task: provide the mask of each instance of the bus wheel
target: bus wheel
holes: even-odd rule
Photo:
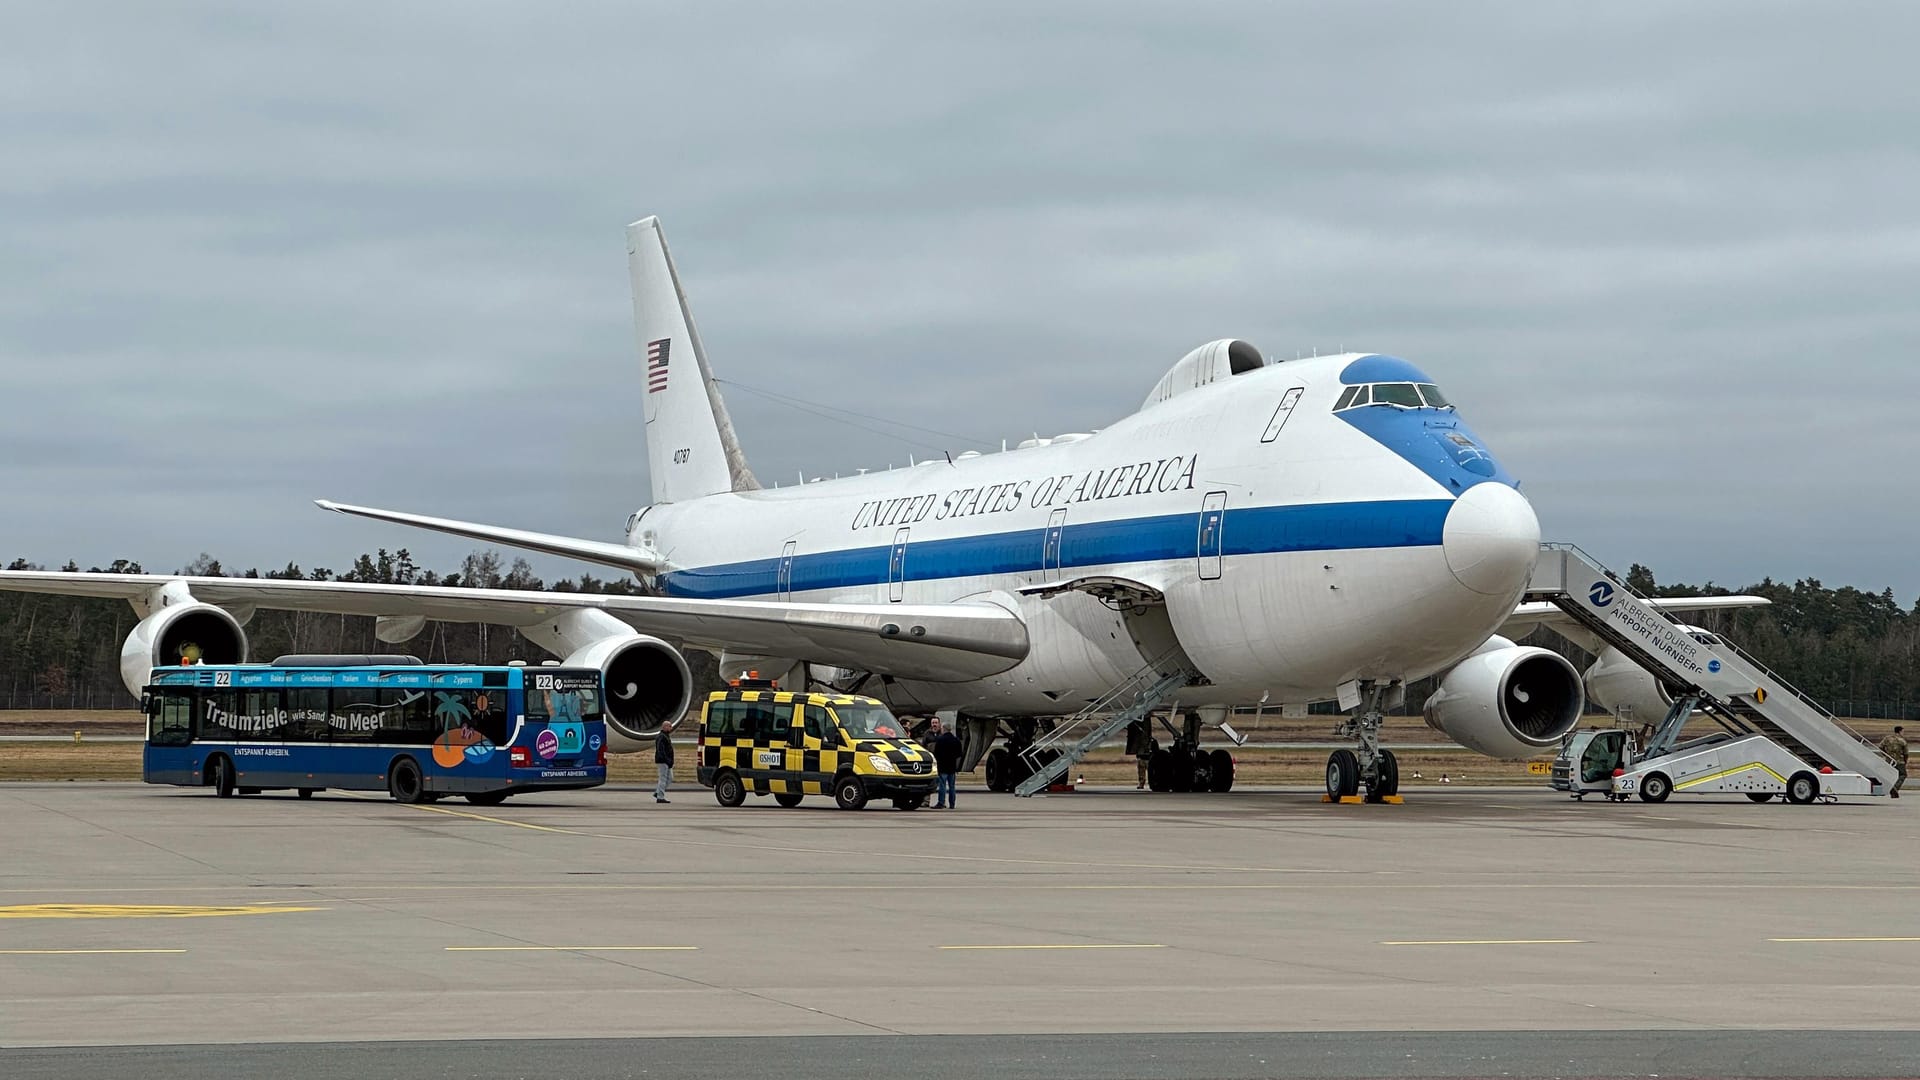
[[[423,802],[425,798],[424,780],[418,765],[411,757],[399,757],[391,764],[388,775],[388,787],[390,795],[397,802],[412,804]]]
[[[508,796],[507,792],[496,791],[490,792],[467,793],[464,797],[471,805],[488,806],[496,806],[502,804]]]
[[[868,796],[864,783],[857,775],[848,774],[841,777],[835,782],[834,793],[837,806],[844,810],[860,810],[867,804]]]
[[[207,777],[209,785],[215,788],[217,796],[223,798],[232,797],[237,791],[234,771],[231,761],[223,755],[215,755],[207,764]]]
[[[299,799],[311,799],[315,793],[317,789],[307,788],[301,788],[296,792]]]
[[[797,792],[784,792],[774,794],[775,801],[783,808],[792,808],[800,805],[804,796]]]
[[[714,787],[715,796],[720,805],[731,808],[740,806],[744,803],[746,792],[743,783],[737,773],[726,771],[716,777]]]

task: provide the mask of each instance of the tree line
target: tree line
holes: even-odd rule
[[[1920,719],[1920,602],[1903,609],[1890,588],[1877,593],[1846,586],[1831,589],[1811,577],[1786,584],[1769,578],[1744,588],[1658,583],[1649,568],[1635,564],[1625,579],[1639,593],[1659,597],[1753,594],[1772,600],[1768,607],[1693,613],[1689,620],[1726,638],[1839,715]],[[118,669],[119,648],[137,620],[124,601],[0,591],[0,708],[133,708],[137,703],[121,684]],[[260,609],[246,627],[255,660],[291,653],[409,653],[429,662],[497,664],[516,659],[536,662],[549,656],[508,626],[430,621],[418,637],[396,646],[377,641],[372,617]],[[360,555],[343,571],[290,564],[276,570],[229,573],[220,561],[206,554],[176,572],[187,575],[636,595],[647,591],[631,578],[583,575],[545,583],[522,557],[506,562],[496,550],[476,550],[446,574],[420,568],[405,548]],[[698,693],[721,685],[715,660],[694,650],[687,655]],[[1587,656],[1553,632],[1542,629],[1525,642],[1557,649],[1584,668]],[[1410,686],[1406,708],[1415,712],[1433,687],[1431,679]],[[91,572],[145,573],[139,563],[122,559]],[[45,569],[17,558],[8,570]],[[82,568],[70,561],[62,570],[76,573]]]

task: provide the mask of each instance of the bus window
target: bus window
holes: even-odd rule
[[[274,741],[280,740],[280,691],[219,687],[203,689],[200,693],[201,718],[199,738],[215,740]]]
[[[433,716],[431,702],[426,691],[419,689],[380,689],[379,694],[380,731],[376,741],[389,743],[427,745],[432,743],[439,731]]]
[[[378,741],[381,726],[378,697],[380,692],[372,688],[356,687],[343,687],[332,690],[328,723],[333,743],[347,742],[370,743]]]
[[[328,690],[321,688],[291,688],[286,691],[287,722],[282,737],[289,741],[312,742],[328,742],[331,730],[328,721]]]
[[[504,745],[508,738],[507,718],[501,703],[504,694],[499,691],[454,690],[450,691],[437,690],[432,692],[433,729],[436,735],[465,727],[474,731],[494,745]]]
[[[156,746],[185,746],[192,742],[193,697],[191,691],[154,694],[152,701],[148,742]]]

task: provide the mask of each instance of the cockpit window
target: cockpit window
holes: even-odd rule
[[[1390,405],[1403,408],[1453,408],[1452,404],[1435,385],[1428,383],[1413,383],[1400,382],[1368,384],[1349,387],[1335,403],[1335,412],[1375,405]]]

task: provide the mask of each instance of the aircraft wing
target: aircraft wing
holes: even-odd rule
[[[650,574],[659,570],[663,562],[656,556],[631,546],[402,512],[333,502],[329,500],[316,500],[316,505],[325,510],[441,532]]]
[[[1517,640],[1542,626],[1555,630],[1590,651],[1596,651],[1599,643],[1570,616],[1550,602],[1521,603],[1499,631],[1500,635]],[[1764,597],[1747,595],[1654,598],[1646,602],[1668,614],[1771,605],[1771,600]]]
[[[237,609],[261,608],[374,616],[422,616],[436,620],[530,627],[567,610],[597,608],[636,629],[689,646],[782,657],[910,678],[952,682],[981,678],[1009,669],[1028,653],[1027,627],[1015,613],[990,603],[841,605],[716,600],[244,578],[0,570],[0,590],[136,600],[173,581],[186,584],[196,600]]]

